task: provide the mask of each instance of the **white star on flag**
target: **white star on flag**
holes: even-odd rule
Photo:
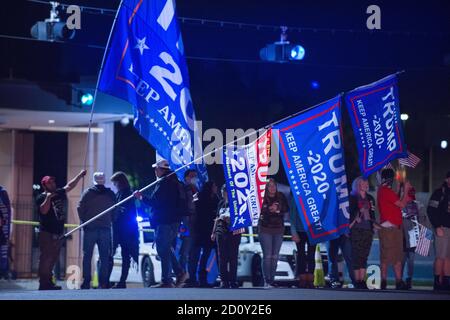
[[[146,45],[145,40],[146,42],[146,37],[145,37],[142,39],[136,38],[137,42],[135,49],[137,49],[139,50],[141,55],[143,55],[144,50],[150,48]]]
[[[244,217],[240,217],[238,221],[239,224],[244,224],[245,222],[245,218]]]

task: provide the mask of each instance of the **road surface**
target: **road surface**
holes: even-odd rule
[[[254,288],[228,289],[208,289],[194,288],[172,289],[142,288],[132,288],[128,289],[113,289],[101,290],[102,289],[80,290],[43,291],[29,290],[10,290],[6,289],[0,290],[0,300],[179,300],[183,301],[190,300],[331,300],[329,299],[338,300],[450,300],[450,294],[438,293],[423,290],[407,291],[397,291],[391,290],[383,291],[379,290],[373,291],[364,291],[345,289],[336,290],[328,289],[311,289],[273,288],[272,289]]]

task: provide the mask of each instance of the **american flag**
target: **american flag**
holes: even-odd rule
[[[430,251],[431,243],[433,235],[431,230],[420,224],[419,225],[419,236],[416,249],[415,252],[422,256],[428,256]]]
[[[415,168],[421,160],[421,159],[409,151],[407,151],[407,157],[398,159],[399,163],[402,165],[410,167]]]

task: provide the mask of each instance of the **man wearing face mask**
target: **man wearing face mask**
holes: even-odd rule
[[[187,263],[189,260],[189,253],[191,249],[192,245],[192,222],[195,216],[196,212],[196,205],[198,189],[197,184],[198,183],[197,172],[191,169],[185,170],[184,179],[185,185],[184,185],[187,202],[187,210],[185,214],[182,218],[182,223],[180,227],[180,233],[181,245],[179,253],[179,263],[182,269],[186,272],[187,270]],[[182,286],[182,283],[176,283],[177,286]]]

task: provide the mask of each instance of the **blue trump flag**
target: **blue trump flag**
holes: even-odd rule
[[[349,220],[349,211],[348,192],[341,129],[340,96],[338,96],[311,110],[273,126],[273,136],[277,140],[283,163],[298,210],[300,216],[310,241],[314,244],[334,239],[348,232]]]
[[[403,131],[400,122],[399,99],[397,79],[397,75],[390,75],[390,76],[368,85],[354,89],[346,95],[346,104],[351,120],[357,144],[360,169],[365,177],[381,169],[388,163],[397,158],[403,158],[407,156],[407,151],[404,141]]]
[[[157,151],[161,156],[169,161],[171,169],[175,170],[202,156],[202,147],[200,138],[197,133],[193,106],[189,89],[189,81],[182,40],[175,9],[174,0],[124,0],[119,10],[117,20],[113,30],[111,43],[104,67],[100,77],[99,90],[130,102],[134,107],[134,126],[139,132]],[[208,178],[205,163],[201,160],[177,172],[178,176],[182,181],[184,173],[189,167],[198,171],[200,182],[206,182]]]

